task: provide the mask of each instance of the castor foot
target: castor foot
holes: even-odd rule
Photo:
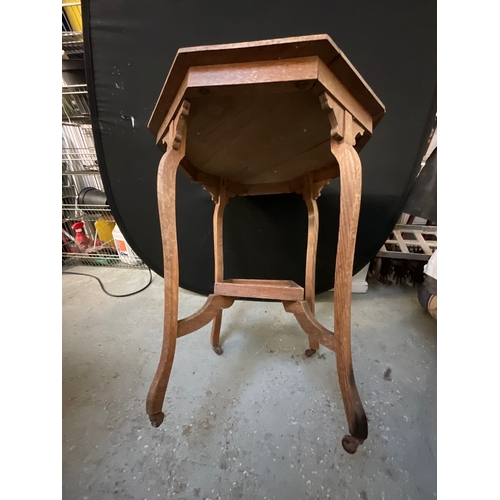
[[[149,415],[150,421],[151,421],[151,425],[156,428],[160,426],[164,419],[164,413],[162,412],[160,412],[153,415]]]
[[[342,441],[342,445],[345,451],[350,454],[354,454],[357,450],[358,446],[363,443],[363,440],[357,438],[349,435],[347,435],[343,437]]]
[[[316,350],[314,349],[308,349],[305,351],[305,355],[308,357],[309,357],[313,356],[316,352]]]
[[[217,344],[212,346],[214,351],[217,355],[221,355],[223,352],[223,350],[219,344]]]

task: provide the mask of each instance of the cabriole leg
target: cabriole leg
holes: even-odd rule
[[[223,240],[223,220],[224,210],[227,203],[227,196],[225,186],[225,180],[221,179],[213,215],[214,250],[214,256],[215,282],[223,281],[224,277]],[[221,355],[223,352],[219,342],[222,317],[222,310],[217,313],[213,321],[211,333],[211,344],[215,353]]]
[[[332,142],[332,151],[338,161],[340,169],[340,221],[335,273],[334,298],[334,332],[339,344],[336,354],[338,376],[350,434],[345,436],[342,441],[343,448],[349,453],[354,453],[367,437],[368,433],[367,418],[356,386],[353,369],[351,350],[351,309],[352,277],[356,236],[361,198],[361,163],[357,153],[350,144]]]
[[[305,177],[304,194],[304,199],[306,204],[308,215],[308,233],[306,263],[305,288],[305,299],[308,303],[312,313],[315,314],[315,286],[316,260],[319,225],[319,217],[317,203],[313,191],[311,175],[309,174]],[[309,349],[305,350],[306,357],[311,357],[319,348],[319,342],[311,337],[309,337]]]
[[[176,198],[176,174],[180,163],[185,154],[186,120],[189,110],[189,103],[185,100],[181,109],[169,129],[166,140],[167,149],[160,161],[157,180],[157,194],[163,253],[164,273],[164,318],[163,341],[160,358],[157,370],[147,396],[146,409],[153,427],[158,427],[164,419],[162,408],[174,358],[178,329],[178,310],[179,276],[175,202]]]
[[[368,436],[367,418],[357,388],[353,371],[351,347],[351,310],[352,278],[356,237],[361,200],[362,172],[360,159],[354,147],[358,136],[367,132],[362,126],[354,121],[352,115],[338,104],[332,97],[325,93],[320,96],[321,107],[327,112],[331,127],[331,150],[339,165],[340,181],[340,213],[338,241],[335,272],[334,295],[334,332],[337,343],[336,356],[338,376],[350,434],[342,438],[342,445],[347,453],[355,453],[358,447]]]

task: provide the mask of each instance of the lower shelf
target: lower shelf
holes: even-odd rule
[[[105,254],[99,255],[80,253],[66,252],[62,252],[62,261],[65,266],[80,265],[100,267],[104,266],[109,267],[136,268],[142,268],[146,269],[148,267],[143,262],[136,259],[131,259],[127,261],[125,257],[114,254]]]
[[[304,289],[293,281],[285,280],[265,280],[243,279],[231,279],[214,283],[214,294],[232,297],[264,299],[295,301],[299,301],[304,300]]]

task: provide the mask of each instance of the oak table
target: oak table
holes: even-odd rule
[[[211,343],[216,354],[222,354],[219,338],[223,309],[230,307],[238,297],[282,301],[286,311],[293,313],[310,340],[306,356],[312,356],[321,344],[335,352],[340,386],[350,433],[341,440],[346,452],[353,453],[368,436],[367,420],[354,378],[351,351],[351,287],[354,253],[361,196],[361,164],[358,154],[385,113],[385,107],[341,51],[326,34],[254,42],[185,48],[178,51],[147,127],[156,136],[156,145],[164,151],[158,170],[158,202],[164,261],[164,323],[163,344],[158,368],[147,397],[146,409],[153,426],[158,427],[164,419],[162,407],[173,362],[177,338],[198,330],[212,321]],[[304,288],[291,281],[238,279],[224,280],[223,243],[223,212],[231,197],[293,192],[301,194],[306,202],[308,217],[308,234]],[[176,174],[179,167],[193,180],[210,192],[215,205],[213,220],[215,268],[214,291],[200,310],[187,318],[178,320],[179,275],[175,204],[176,192]],[[340,221],[335,271],[334,308],[334,333],[322,325],[315,318],[315,274],[319,221],[316,201],[323,187],[334,177],[340,177]]]

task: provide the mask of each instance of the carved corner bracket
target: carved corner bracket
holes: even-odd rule
[[[352,146],[356,145],[356,140],[365,133],[365,129],[354,119],[352,114],[340,105],[335,99],[325,92],[320,95],[319,98],[322,109],[327,112],[331,127],[330,133],[332,140],[338,143],[344,142]]]
[[[220,177],[218,180],[218,185],[208,184],[202,182],[203,189],[210,193],[212,201],[216,204],[222,201],[226,205],[230,198],[237,196],[237,193],[232,192],[227,189],[227,179]]]
[[[187,118],[189,114],[190,106],[190,101],[184,100],[181,105],[174,118],[170,123],[165,134],[161,140],[163,144],[176,150],[183,150],[179,152],[185,153],[185,140],[187,133]]]
[[[329,184],[331,179],[320,180],[315,182],[312,173],[307,173],[302,179],[301,187],[295,190],[297,194],[301,195],[306,203],[310,200],[316,200],[321,194],[322,189]]]
[[[219,187],[205,184],[202,184],[203,189],[207,191],[210,194],[212,202],[217,203],[219,198]]]

